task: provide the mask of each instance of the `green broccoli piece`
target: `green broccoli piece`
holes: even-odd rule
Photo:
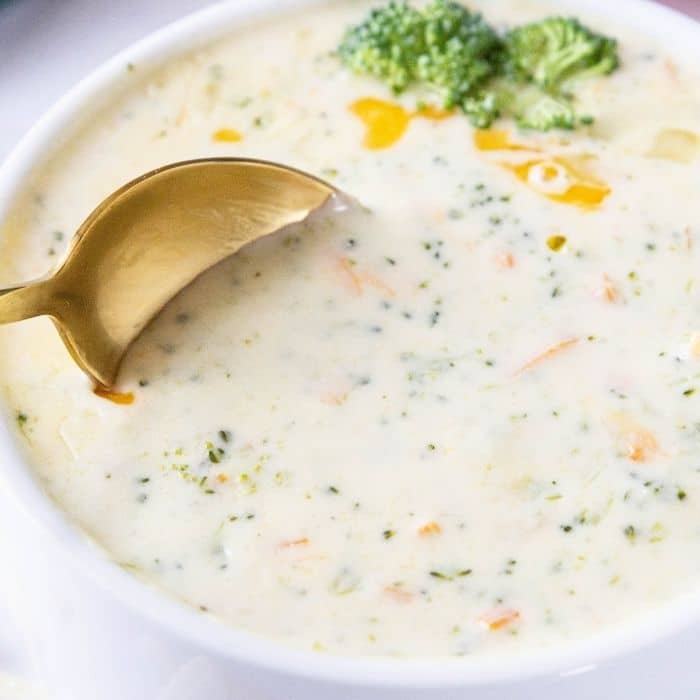
[[[347,31],[338,50],[338,57],[355,73],[374,76],[384,82],[398,95],[414,84],[422,84],[441,96],[443,109],[460,108],[477,128],[486,128],[501,115],[516,117],[520,126],[545,131],[553,128],[572,129],[582,123],[591,123],[592,117],[576,117],[572,96],[565,90],[569,82],[612,72],[619,64],[616,41],[594,32],[575,19],[554,17],[513,29],[502,37],[477,13],[471,12],[456,0],[433,0],[422,10],[413,9],[405,0],[392,0],[388,5],[372,10],[363,22]]]
[[[552,17],[539,22],[516,28],[505,35],[505,57],[504,70],[507,77],[515,83],[528,83],[540,92],[534,96],[525,91],[510,107],[510,112],[515,115],[521,127],[545,131],[553,128],[573,129],[579,124],[592,122],[592,116],[577,117],[571,97],[565,88],[569,81],[580,80],[596,75],[610,74],[619,64],[616,41],[595,33],[581,24],[578,20],[559,17]]]
[[[399,94],[415,79],[418,59],[425,52],[424,35],[424,18],[420,12],[412,8],[402,1],[392,1],[386,6],[372,10],[364,22],[348,29],[338,49],[338,55],[348,68],[359,74],[367,74],[377,78],[388,84],[394,93]]]
[[[502,50],[502,41],[493,29],[479,16],[453,0],[434,0],[422,12],[412,8],[404,2],[391,2],[386,7],[373,9],[364,22],[348,30],[338,50],[341,59],[353,72],[375,76],[384,82],[398,95],[412,83],[423,82],[440,94],[443,108],[460,107],[478,126],[488,126],[498,114],[495,97],[482,88],[496,73],[499,63],[498,57]]]
[[[469,114],[492,114],[495,108],[489,95],[480,94],[482,88],[496,73],[502,48],[501,39],[479,14],[472,13],[461,4],[448,0],[434,0],[424,10],[424,33],[425,53],[419,57],[417,65],[417,77],[431,86],[441,94],[444,108],[461,107]]]
[[[573,18],[551,17],[542,21],[518,27],[507,33],[505,38],[506,54],[506,72],[513,79],[524,82],[531,82],[550,94],[558,94],[567,80],[611,73],[619,64],[616,41],[596,33],[589,29]]]

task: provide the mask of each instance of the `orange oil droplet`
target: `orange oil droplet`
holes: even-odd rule
[[[125,393],[112,391],[96,385],[93,389],[93,393],[99,397],[121,405],[128,405],[134,403],[135,396],[133,392],[127,392]]]
[[[215,131],[212,135],[212,140],[220,142],[229,142],[231,143],[241,141],[243,137],[241,133],[236,130],[232,128],[222,128]]]
[[[559,169],[552,164],[544,164],[542,168],[542,176],[545,181],[549,182],[555,180],[559,174]]]
[[[404,134],[411,120],[418,117],[436,121],[444,120],[454,115],[454,110],[444,110],[431,105],[424,105],[414,113],[410,112],[400,105],[376,98],[363,98],[357,100],[350,105],[349,110],[363,121],[366,128],[363,144],[367,149],[377,150],[387,148],[395,144]]]
[[[543,181],[553,181],[559,174],[561,169],[571,181],[570,185],[564,192],[544,192],[535,188],[539,193],[556,202],[587,208],[592,208],[601,204],[611,191],[608,186],[583,172],[568,159],[557,157],[547,158],[536,156],[524,162],[516,163],[502,161],[498,164],[511,171],[523,182],[532,186],[530,175],[533,168],[540,167]],[[477,130],[474,134],[474,146],[481,151],[527,151],[535,154],[541,152],[540,148],[517,143],[512,141],[509,133],[504,130]]]
[[[407,128],[412,116],[409,112],[399,105],[375,98],[362,98],[352,103],[349,108],[364,123],[366,130],[363,145],[369,149],[376,150],[387,148],[391,146],[401,138]]]
[[[532,188],[553,201],[565,204],[573,205],[585,208],[592,208],[601,204],[611,191],[606,185],[592,180],[584,181],[564,160],[552,157],[551,161],[561,168],[570,179],[571,185],[563,192],[544,192],[534,187]],[[550,181],[556,178],[559,173],[558,169],[540,158],[515,165],[510,163],[500,163],[501,166],[511,171],[523,182],[532,187],[530,176],[533,169],[539,166],[543,168],[544,181]]]
[[[477,149],[483,151],[530,151],[539,152],[539,148],[516,143],[511,141],[509,132],[504,130],[481,129],[474,132],[474,144]]]
[[[438,121],[440,121],[451,117],[455,114],[454,110],[445,110],[429,104],[420,107],[413,116]]]
[[[584,208],[592,208],[601,204],[611,191],[609,187],[589,184],[573,184],[564,194],[551,194],[547,195],[550,199],[561,203],[575,205]]]

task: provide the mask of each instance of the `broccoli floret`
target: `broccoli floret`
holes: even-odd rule
[[[496,33],[478,14],[472,13],[461,4],[447,0],[435,0],[424,9],[425,53],[419,58],[417,76],[441,93],[445,109],[460,106],[469,114],[482,113],[493,113],[493,107],[489,103],[489,98],[478,94],[482,86],[496,73],[498,66],[498,57],[502,50],[502,42]]]
[[[501,115],[515,117],[521,126],[545,131],[553,128],[572,129],[579,123],[591,123],[592,117],[576,117],[571,96],[565,88],[568,82],[611,72],[619,65],[616,41],[593,32],[575,19],[554,17],[513,29],[502,38],[479,14],[471,12],[456,0],[433,0],[422,10],[413,9],[403,0],[392,0],[388,5],[372,10],[365,21],[347,31],[338,51],[339,58],[354,72],[374,76],[387,84],[397,95],[413,84],[420,83],[440,94],[444,109],[460,108],[478,128],[486,128]]]
[[[511,111],[516,117],[520,126],[544,131],[554,128],[573,129],[580,123],[591,123],[592,117],[577,117],[571,97],[565,89],[567,82],[612,72],[619,64],[616,41],[600,35],[582,25],[578,20],[559,17],[553,17],[511,30],[505,37],[505,72],[511,81],[534,85],[541,91],[539,95],[520,98],[511,106]]]
[[[415,78],[418,59],[425,52],[424,35],[424,19],[421,13],[400,1],[396,2],[392,1],[386,6],[372,10],[365,21],[347,31],[338,49],[338,53],[342,61],[355,73],[371,75],[387,83],[396,94],[401,93]]]
[[[574,18],[553,17],[513,29],[505,36],[506,54],[506,69],[511,78],[525,82],[531,82],[553,95],[558,93],[566,80],[587,77],[597,74],[609,74],[619,65],[616,41],[591,31]]]
[[[434,89],[441,95],[444,108],[461,107],[476,125],[488,126],[497,115],[495,101],[491,95],[482,91],[482,87],[496,73],[499,63],[498,56],[502,50],[502,42],[494,30],[477,14],[472,13],[460,4],[451,0],[434,0],[421,13],[402,2],[392,2],[387,6],[373,10],[364,22],[350,29],[346,34],[338,50],[341,60],[356,73],[372,75],[386,82],[396,94],[400,93],[412,83],[421,81]]]

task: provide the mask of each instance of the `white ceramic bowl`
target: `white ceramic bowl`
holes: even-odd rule
[[[459,698],[574,698],[607,697],[606,689],[624,682],[630,697],[652,697],[654,679],[661,679],[660,689],[672,681],[682,694],[671,659],[682,660],[699,627],[700,592],[592,639],[554,649],[504,657],[451,660],[408,660],[349,659],[292,650],[217,623],[157,592],[125,573],[75,529],[41,490],[20,455],[7,426],[0,425],[0,477],[26,513],[52,533],[52,552],[49,559],[34,552],[31,579],[21,584],[29,590],[38,583],[35,626],[45,624],[44,632],[63,636],[55,646],[67,649],[63,656],[54,650],[54,662],[40,664],[59,686],[59,697],[71,698],[188,700],[205,697],[209,700],[312,700],[334,696],[337,700]],[[0,170],[0,219],[36,167],[105,102],[126,86],[125,67],[131,61],[144,71],[198,46],[261,14],[312,5],[318,0],[233,0],[210,7],[163,29],[126,50],[86,78],[48,112],[20,143]],[[662,39],[673,37],[674,51],[700,61],[700,27],[688,19],[644,0],[564,0],[563,6],[590,8]],[[684,677],[688,691],[700,688],[700,671],[693,669]],[[49,576],[56,595],[46,599],[45,592],[43,576]],[[71,612],[68,616],[55,613],[57,601]]]

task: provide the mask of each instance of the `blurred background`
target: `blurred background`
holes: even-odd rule
[[[201,7],[212,4],[211,0],[0,0],[0,90],[2,110],[0,117],[0,161],[7,154],[12,146],[38,117],[74,83],[116,52],[161,26]],[[700,19],[700,0],[663,0],[666,4]]]

